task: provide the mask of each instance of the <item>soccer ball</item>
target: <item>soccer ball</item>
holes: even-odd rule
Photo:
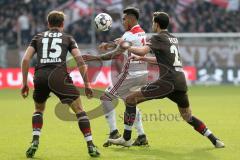
[[[102,31],[106,31],[110,29],[112,24],[112,20],[111,16],[106,13],[102,13],[98,14],[95,18],[95,23],[97,30]]]

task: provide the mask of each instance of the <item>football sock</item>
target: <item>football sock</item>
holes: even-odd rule
[[[217,139],[212,133],[206,126],[203,122],[196,118],[197,117],[192,116],[190,121],[188,122],[190,125],[194,127],[194,129],[204,136],[208,137],[208,138],[215,146],[216,142]]]
[[[191,121],[188,121],[189,124],[194,127],[195,130],[201,134],[204,135],[204,133],[205,133],[207,129],[204,123],[195,117],[193,115],[190,120]]]
[[[86,112],[83,111],[83,112],[76,114],[78,121],[78,125],[80,129],[84,136],[85,140],[86,141],[88,145],[93,145],[92,140],[92,136],[91,132],[90,123],[87,115]]]
[[[133,124],[135,120],[136,114],[136,107],[134,106],[129,106],[127,103],[126,108],[126,109],[124,113],[124,131],[123,138],[127,141],[131,139],[131,133]]]
[[[134,125],[137,131],[138,135],[138,136],[145,135],[142,123],[142,118],[140,110],[137,108],[136,109],[136,117],[134,123]]]
[[[210,141],[211,141],[213,145],[216,145],[216,141],[219,139],[217,138],[211,133],[209,136],[207,136]]]
[[[116,115],[114,107],[112,103],[112,101],[103,100],[102,103],[103,108],[105,115],[105,117],[110,129],[110,133],[116,130],[117,130],[116,117]]]
[[[32,135],[33,133],[33,140],[31,141],[38,141],[39,139],[39,138],[41,131],[43,123],[43,114],[40,112],[35,112],[34,114],[33,112],[32,121],[32,126],[33,130]]]

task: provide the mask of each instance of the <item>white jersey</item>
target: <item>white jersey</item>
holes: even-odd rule
[[[132,42],[133,46],[141,46],[145,45],[146,41],[146,35],[143,29],[138,25],[132,27],[132,29],[124,33],[124,34],[121,39]],[[131,76],[140,76],[148,73],[147,68],[147,64],[146,62],[138,61],[133,61],[127,60],[123,68],[122,73],[127,72]],[[124,52],[125,57],[129,58],[131,55],[132,54],[127,51]]]

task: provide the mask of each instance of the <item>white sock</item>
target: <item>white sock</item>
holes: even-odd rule
[[[105,115],[105,117],[109,126],[110,129],[110,133],[111,132],[117,129],[116,119],[116,115],[114,107],[112,103],[112,101],[108,101],[104,100],[105,101],[102,101],[103,108]]]
[[[84,137],[84,138],[86,142],[91,141],[92,141],[92,136],[86,136],[88,137]]]
[[[39,131],[33,131],[32,133],[33,137],[35,135],[40,136],[41,132]]]
[[[204,134],[204,136],[208,137],[211,133],[212,135],[212,132],[208,129],[207,129]]]
[[[146,134],[144,132],[144,131],[142,123],[142,118],[140,110],[137,108],[136,109],[136,119],[135,117],[134,125],[137,131],[138,135],[138,136]]]

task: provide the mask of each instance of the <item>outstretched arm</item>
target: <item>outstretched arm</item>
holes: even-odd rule
[[[150,48],[148,45],[142,46],[132,46],[132,42],[128,41],[122,41],[121,40],[120,45],[122,49],[126,49],[130,52],[136,55],[140,56],[144,56],[149,53],[151,49]]]
[[[105,61],[106,60],[110,60],[114,58],[115,56],[120,54],[124,52],[126,50],[122,48],[118,45],[115,49],[104,54],[98,55],[83,55],[83,57],[84,61],[88,61],[101,60]]]
[[[112,50],[112,49],[116,48],[121,38],[118,38],[113,41],[105,42],[104,42],[99,45],[98,48],[100,51],[104,51],[104,52],[108,50]]]
[[[153,64],[158,64],[157,61],[156,57],[145,57],[139,56],[133,55],[135,56],[131,56],[130,59],[132,59],[134,61],[143,61]]]
[[[133,46],[129,48],[128,47],[128,51],[134,54],[139,56],[143,56],[149,53],[150,51],[150,50],[149,46],[134,47]]]
[[[124,52],[126,50],[122,48],[118,45],[115,49],[104,54],[100,55],[99,56],[100,59],[103,60],[110,60],[115,57],[115,56],[120,54]]]

